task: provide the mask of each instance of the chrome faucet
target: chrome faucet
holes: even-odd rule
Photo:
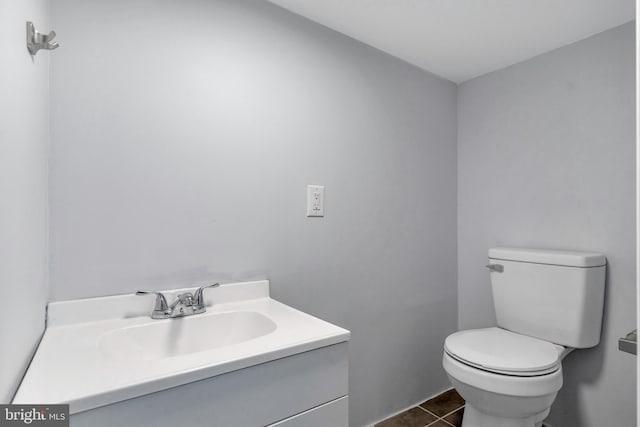
[[[219,282],[199,287],[194,294],[187,292],[179,294],[174,302],[169,305],[165,297],[161,292],[155,291],[137,291],[135,295],[145,295],[152,294],[156,295],[155,305],[151,315],[151,319],[163,319],[181,317],[207,312],[204,302],[203,293],[204,289],[220,286]]]

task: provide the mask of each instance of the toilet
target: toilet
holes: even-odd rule
[[[541,427],[563,383],[562,372],[562,360],[571,350],[597,346],[600,340],[603,309],[606,263],[605,255],[583,252],[500,247],[489,249],[489,269],[497,323],[496,327],[459,331],[447,337],[444,345],[443,366],[454,387],[466,401],[462,427]]]

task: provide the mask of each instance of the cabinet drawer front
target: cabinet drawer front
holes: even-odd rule
[[[75,414],[70,417],[70,427],[106,427],[135,425],[139,427],[174,427],[179,425],[217,427],[242,427],[265,426],[335,400],[348,394],[347,353],[347,343],[340,343],[258,365],[106,406]]]
[[[273,424],[267,427],[325,427],[329,426],[336,427],[348,427],[348,397],[346,396],[315,408]]]

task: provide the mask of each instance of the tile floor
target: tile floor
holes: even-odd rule
[[[464,400],[453,388],[408,410],[376,424],[375,427],[459,427],[462,425],[462,418],[464,410]]]

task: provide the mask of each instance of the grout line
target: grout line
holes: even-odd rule
[[[422,410],[428,414],[433,416],[437,418],[436,419],[428,424],[423,427],[427,427],[431,426],[440,420],[440,418],[436,415],[424,408],[419,405],[416,407]]]
[[[463,405],[448,413],[442,416],[442,418],[448,417],[450,415],[465,407],[464,403]]]
[[[417,405],[418,408],[431,415],[437,418],[441,418],[439,416],[424,408],[419,405]]]
[[[408,411],[414,407],[418,407],[423,410],[427,411],[419,405],[421,404],[417,402],[414,404],[409,406],[404,409],[391,414],[382,419],[380,419],[369,424],[365,427],[373,427],[377,424],[385,421],[396,416]],[[435,398],[453,389],[454,388],[449,388],[436,395],[427,398],[426,397],[427,401]],[[419,401],[424,403],[425,399],[424,398]],[[432,412],[426,411],[433,415],[437,417],[437,415],[430,413]]]
[[[418,407],[423,410],[430,414],[439,418],[443,418],[448,416],[465,407],[466,402],[465,404],[464,404],[449,412],[442,416],[439,416],[436,414],[419,405],[416,407]]]
[[[455,426],[443,418],[447,417],[465,407],[466,403],[457,408],[442,416],[439,416],[425,408],[421,406],[423,404],[417,404],[386,418],[370,425],[369,427],[373,427],[376,424],[385,421],[403,413],[407,412],[414,408],[418,408],[432,416],[436,417],[436,420],[433,421],[425,426],[423,427],[428,427],[433,425],[438,422],[441,421],[450,426],[455,427]],[[434,398],[440,396],[448,391],[454,389],[449,389],[434,397]],[[423,403],[427,403],[430,399]]]
[[[425,427],[429,427],[441,421],[448,425],[448,426],[455,427],[452,423],[448,422],[445,418],[454,413],[465,407],[465,404],[460,407],[446,414],[441,417],[437,415],[418,405],[417,407],[421,409],[427,413],[436,417],[438,418],[425,426]]]

